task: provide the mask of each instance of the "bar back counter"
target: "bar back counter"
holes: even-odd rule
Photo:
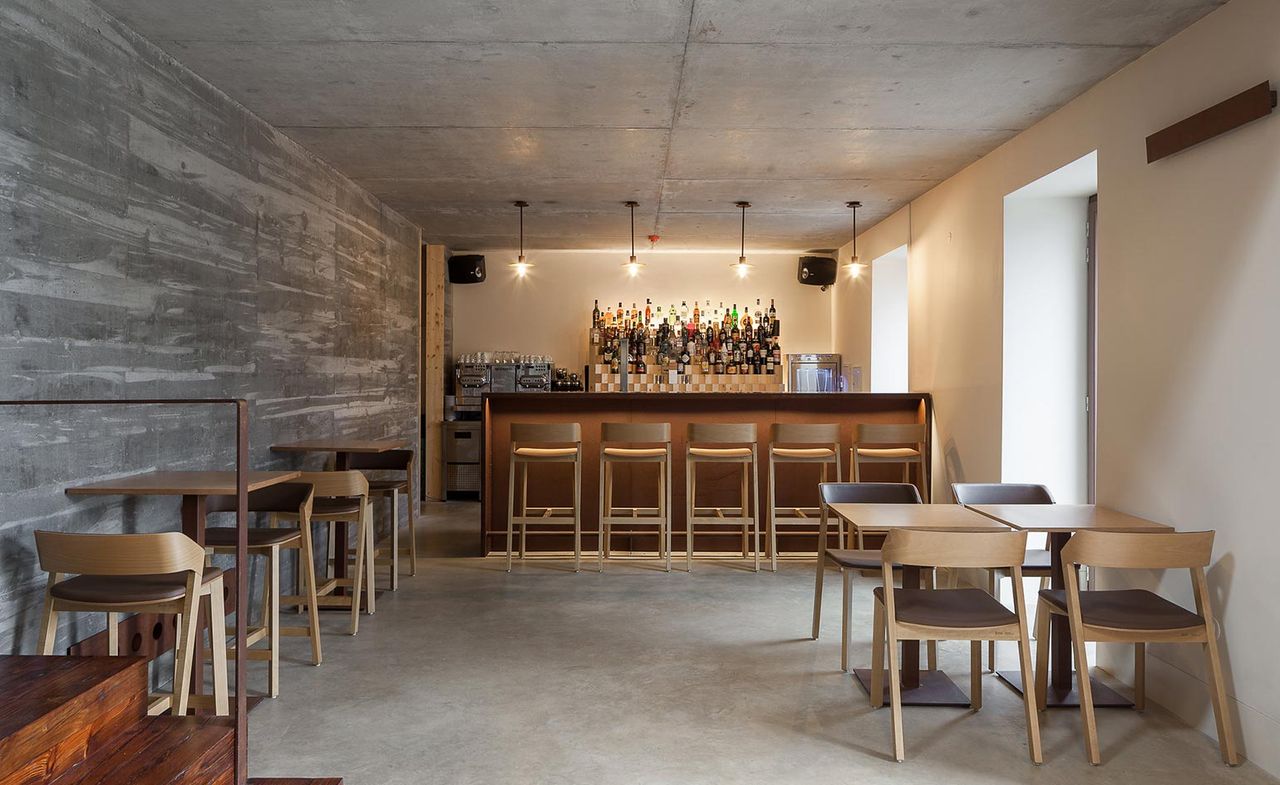
[[[932,401],[929,393],[552,393],[534,394],[487,394],[483,401],[482,517],[481,543],[485,554],[505,549],[510,459],[510,431],[512,423],[581,423],[583,440],[582,521],[584,551],[593,551],[597,543],[600,431],[603,422],[670,422],[674,462],[672,468],[673,550],[685,550],[685,434],[688,423],[755,423],[757,428],[762,535],[768,522],[768,447],[772,423],[839,423],[841,438],[840,461],[844,480],[852,479],[849,453],[858,423],[920,423],[932,434]],[[572,500],[573,465],[536,465],[529,481],[528,500],[530,507],[568,506]],[[778,507],[817,507],[818,466],[811,464],[781,464],[776,468]],[[700,465],[697,485],[699,506],[737,506],[741,468],[736,465]],[[655,501],[653,466],[619,466],[614,477],[616,507],[654,507]],[[637,524],[638,534],[613,534],[613,553],[654,553],[658,545],[655,526]],[[816,518],[812,527],[779,527],[779,553],[816,551]],[[740,535],[727,527],[723,533],[697,533],[696,551],[740,551]],[[532,553],[572,551],[572,536],[565,534],[541,534],[530,528],[527,550]],[[862,481],[902,481],[902,467],[897,465],[862,466]],[[925,441],[925,463],[928,467],[932,443]],[[546,528],[563,530],[570,524],[560,521]]]

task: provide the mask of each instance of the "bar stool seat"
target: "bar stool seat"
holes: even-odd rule
[[[690,455],[697,456],[703,458],[715,459],[719,458],[726,459],[733,459],[748,458],[752,456],[753,452],[750,448],[707,448],[691,447],[688,451]]]
[[[912,458],[918,458],[921,454],[919,450],[911,448],[857,448],[856,453],[859,457],[898,460]]]
[[[374,498],[384,499],[389,516],[387,536],[378,538],[375,524],[370,524],[374,543],[369,555],[371,567],[386,566],[389,571],[389,587],[392,592],[398,590],[402,549],[400,544],[399,503],[400,494],[404,493],[407,503],[406,513],[409,539],[407,550],[410,566],[409,575],[416,575],[416,501],[413,485],[415,455],[413,450],[398,449],[377,453],[356,453],[348,457],[348,469],[383,473],[394,472],[397,476],[367,477],[371,504]]]
[[[840,425],[833,423],[775,423],[771,426],[768,454],[768,538],[771,571],[776,571],[778,555],[778,531],[781,526],[800,527],[813,531],[815,520],[822,512],[820,500],[795,499],[788,504],[779,503],[778,465],[801,464],[816,465],[820,471],[818,483],[828,482],[830,469],[834,467],[835,480],[839,482],[842,478],[840,459]],[[821,552],[830,544],[826,541],[819,541],[815,549],[821,561]]]
[[[630,448],[608,447],[603,449],[603,454],[613,457],[617,457],[630,459],[647,458],[665,458],[668,453],[667,448]]]
[[[526,458],[556,458],[571,457],[576,455],[578,448],[569,447],[561,448],[541,448],[523,447],[515,450],[516,455]]]
[[[186,577],[183,572],[155,575],[107,576],[101,575],[80,575],[55,583],[49,590],[51,597],[71,602],[125,604],[175,600],[184,597],[186,592]],[[205,567],[202,577],[202,587],[223,576],[223,570],[216,567]]]
[[[772,449],[772,454],[776,456],[792,459],[829,459],[835,456],[837,452],[828,448],[794,448],[776,447]]]
[[[581,515],[582,436],[580,423],[511,423],[510,431],[506,541],[506,572],[512,572],[515,528],[520,530],[519,551],[520,559],[524,561],[529,525],[541,526],[571,522],[574,552],[573,572],[581,571]],[[570,506],[545,505],[533,507],[529,506],[530,465],[535,464],[571,464],[573,469]],[[571,533],[560,529],[535,533],[554,534]],[[517,474],[520,479],[517,493]]]

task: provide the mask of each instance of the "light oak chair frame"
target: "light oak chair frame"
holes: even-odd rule
[[[1061,552],[1063,565],[1086,565],[1111,569],[1161,570],[1185,568],[1190,572],[1197,614],[1203,623],[1183,628],[1158,630],[1104,627],[1084,623],[1081,610],[1078,570],[1065,569],[1067,611],[1077,667],[1076,672],[1086,756],[1093,766],[1102,763],[1087,658],[1086,642],[1133,643],[1135,658],[1134,708],[1145,709],[1145,647],[1146,643],[1201,644],[1206,658],[1210,697],[1215,719],[1221,757],[1226,765],[1235,766],[1241,762],[1228,705],[1216,635],[1217,629],[1204,570],[1211,560],[1214,532],[1154,532],[1134,533],[1079,531],[1073,535]],[[1048,646],[1038,646],[1035,691],[1038,706],[1045,707],[1048,675]],[[1062,613],[1041,596],[1036,630],[1041,641],[1047,641],[1050,615]]]
[[[851,474],[855,482],[861,482],[861,465],[866,464],[903,464],[903,482],[910,482],[910,468],[914,465],[918,467],[920,489],[926,503],[931,502],[929,470],[926,459],[927,427],[923,424],[899,423],[859,423],[855,427],[853,444],[850,451],[851,459]],[[897,450],[913,450],[916,454],[898,454]],[[905,449],[900,445],[912,445]]]
[[[389,590],[398,591],[400,572],[400,556],[407,555],[410,563],[409,576],[415,576],[417,571],[416,526],[416,501],[414,497],[415,457],[414,450],[389,450],[381,453],[353,453],[348,456],[348,468],[365,471],[404,472],[404,488],[376,488],[377,479],[370,482],[370,499],[387,498],[390,516],[390,524],[385,544],[380,543],[375,530],[374,535],[375,544],[372,555],[375,567],[386,566],[389,571]],[[406,496],[408,547],[403,549],[400,544],[399,499],[401,492]]]
[[[581,540],[582,440],[580,423],[513,423],[510,430],[511,438],[509,466],[506,572],[512,572],[514,528],[520,527],[519,553],[521,561],[525,559],[528,526],[542,524],[571,517],[573,526],[574,552],[574,573],[581,572]],[[529,468],[533,464],[556,464],[573,463],[572,507],[545,507],[529,508],[528,503]],[[518,511],[517,515],[516,480],[518,470],[521,478]],[[533,511],[541,511],[541,515],[533,515]],[[567,510],[572,516],[563,515]]]
[[[294,481],[313,485],[312,508],[309,512],[309,523],[329,523],[329,565],[336,567],[339,558],[347,563],[347,542],[338,543],[334,523],[351,523],[356,527],[354,566],[344,577],[328,576],[315,582],[316,604],[320,607],[350,608],[349,635],[357,635],[362,598],[367,614],[373,614],[376,610],[374,583],[372,512],[367,478],[358,470],[304,472]],[[355,499],[359,511],[354,514],[347,512],[324,512],[315,510],[315,499]],[[303,522],[300,513],[277,512],[274,517],[279,520]],[[287,604],[302,605],[303,596],[293,595],[282,598]],[[348,589],[345,594],[335,593],[340,588]]]
[[[39,566],[48,573],[39,644],[41,654],[54,654],[59,612],[102,612],[107,614],[108,655],[119,656],[119,626],[121,613],[178,614],[178,635],[175,645],[172,696],[152,696],[147,713],[155,714],[170,706],[174,715],[185,715],[192,704],[205,704],[191,697],[193,663],[201,601],[206,602],[210,620],[214,683],[212,708],[218,716],[229,716],[228,677],[225,641],[217,641],[225,622],[223,576],[204,582],[205,549],[179,531],[144,534],[97,534],[35,531]],[[52,596],[54,586],[70,575],[117,577],[163,575],[185,573],[186,587],[181,598],[158,602],[94,602],[70,601]]]
[[[839,424],[773,423],[770,429],[770,442],[768,452],[768,534],[771,571],[777,571],[777,531],[779,525],[812,525],[811,515],[821,515],[823,505],[820,500],[817,506],[783,508],[793,511],[790,516],[780,516],[776,498],[776,465],[780,463],[800,463],[817,464],[820,468],[820,483],[829,482],[828,467],[835,466],[835,482],[842,481],[840,454],[840,428]],[[819,553],[825,546],[825,541],[819,541]]]
[[[735,525],[741,528],[742,558],[753,557],[753,570],[758,573],[760,566],[760,497],[756,425],[752,423],[691,423],[687,425],[685,457],[686,481],[686,571],[692,570],[697,525]],[[735,507],[701,507],[696,504],[697,481],[697,465],[702,463],[737,464],[741,466],[740,505]],[[749,543],[748,532],[754,535],[754,548]]]
[[[666,573],[671,571],[672,492],[671,487],[672,457],[671,427],[669,423],[602,423],[601,428],[600,453],[599,546],[599,571],[603,573],[605,560],[610,557],[614,525],[633,526],[639,523],[658,525],[658,557],[663,560]],[[645,463],[657,464],[657,503],[655,507],[641,507],[619,508],[614,505],[613,468],[618,463],[632,464]],[[631,513],[628,517],[615,514],[620,509],[627,509]],[[647,533],[627,530],[626,534],[643,534]],[[636,445],[653,445],[640,448]]]
[[[982,682],[981,641],[994,639],[1018,641],[1021,673],[1025,684],[1032,681],[1032,657],[1021,570],[1026,544],[1026,532],[938,532],[911,530],[896,530],[889,533],[882,549],[882,595],[878,595],[874,607],[873,632],[873,674],[870,690],[871,706],[882,706],[886,648],[888,657],[894,753],[897,762],[905,759],[898,646],[900,640],[969,640],[971,644],[971,707],[976,711],[982,706]],[[990,627],[956,627],[904,623],[897,618],[893,573],[895,563],[953,568],[1005,568],[1014,576],[1015,622]],[[1024,707],[1030,758],[1038,765],[1043,759],[1035,697],[1024,692]]]

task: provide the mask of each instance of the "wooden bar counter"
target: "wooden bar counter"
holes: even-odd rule
[[[583,433],[582,520],[584,552],[594,552],[597,538],[600,428],[602,422],[669,422],[673,429],[673,551],[682,552],[685,547],[685,432],[690,422],[755,422],[758,433],[762,548],[768,515],[768,445],[772,423],[840,423],[842,478],[851,481],[850,450],[857,423],[924,423],[932,432],[932,401],[929,393],[548,393],[489,393],[483,401],[482,514],[481,536],[484,554],[505,549],[511,423],[524,422],[579,422]],[[572,465],[535,465],[529,479],[529,507],[568,506],[571,502]],[[779,464],[777,502],[780,507],[817,507],[818,467],[811,464]],[[615,506],[653,507],[656,499],[655,465],[619,465],[615,473]],[[739,467],[705,463],[699,467],[699,506],[737,506]],[[634,527],[614,525],[613,547],[615,554],[657,552],[656,525],[638,522],[634,529],[644,534],[619,534]],[[817,519],[811,527],[782,526],[779,530],[779,553],[815,552]],[[539,532],[539,527],[529,527],[528,552],[571,552],[571,535]],[[726,527],[723,534],[697,532],[695,551],[739,551],[741,540],[736,531]],[[863,466],[863,481],[902,481],[900,465]],[[563,531],[572,528],[571,521],[560,520],[541,528]]]

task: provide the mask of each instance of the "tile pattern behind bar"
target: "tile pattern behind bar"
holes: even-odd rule
[[[252,400],[252,459],[258,469],[295,465],[300,459],[270,453],[271,442],[328,435],[417,438],[419,229],[99,9],[84,1],[6,0],[0,4],[0,398],[246,397]],[[0,410],[0,653],[34,651],[41,589],[31,532],[39,528],[105,531],[174,529],[179,524],[177,499],[66,499],[61,490],[78,481],[147,469],[229,468],[234,458],[233,417],[226,407],[199,411],[165,409]],[[99,621],[69,631],[72,640],[101,627]]]

